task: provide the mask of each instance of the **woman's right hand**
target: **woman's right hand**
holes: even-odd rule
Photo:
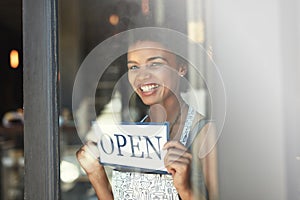
[[[89,141],[76,152],[76,156],[81,166],[85,171],[87,175],[90,175],[104,169],[102,165],[100,164],[98,159],[99,157],[99,152],[95,143]]]
[[[87,142],[87,144],[81,147],[76,153],[77,159],[82,167],[85,171],[94,189],[99,200],[113,200],[113,196],[110,183],[105,172],[105,171],[104,167],[100,164],[98,159],[99,157],[99,152],[97,147],[95,143],[91,142]]]

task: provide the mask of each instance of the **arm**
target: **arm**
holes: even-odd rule
[[[91,143],[87,143],[89,144],[85,145],[78,150],[76,154],[78,160],[80,164],[85,171],[94,189],[99,200],[113,200],[113,196],[110,184],[105,171],[104,166],[100,165],[98,159],[94,156],[97,155],[93,153],[93,148],[96,148],[91,145]]]
[[[192,153],[188,152],[186,147],[177,141],[171,141],[165,144],[164,149],[167,149],[168,151],[165,157],[165,165],[168,171],[168,172],[172,174],[173,180],[174,185],[182,200],[203,199],[207,199],[197,191],[193,192],[190,177],[194,175],[191,173],[191,168],[192,160],[200,165],[201,165],[204,177],[204,181],[208,191],[209,199],[212,200],[218,200],[217,168],[217,155],[216,146],[215,129],[210,122],[205,127],[200,130],[200,132],[195,139],[192,149]]]
[[[207,123],[200,132],[195,139],[194,145],[192,150],[193,154],[193,155],[197,156],[198,160],[201,164],[205,181],[206,186],[208,191],[209,199],[212,200],[218,200],[218,188],[217,165],[217,149],[216,145],[217,141],[216,134],[216,130],[213,124],[214,123]]]

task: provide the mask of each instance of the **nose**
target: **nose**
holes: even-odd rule
[[[136,77],[137,79],[137,80],[141,81],[149,79],[151,76],[151,74],[148,69],[140,69],[140,70]]]

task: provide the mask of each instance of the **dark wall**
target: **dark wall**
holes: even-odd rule
[[[0,10],[1,14],[0,25],[0,71],[0,125],[2,122],[2,118],[5,112],[18,109],[23,107],[23,81],[22,50],[22,1],[11,0],[13,1],[2,1]],[[11,50],[16,49],[19,53],[20,59],[20,63],[18,68],[14,69],[10,67],[10,63],[9,56]]]
[[[23,97],[22,82],[22,71],[23,69],[22,64],[16,69],[11,68],[9,64],[9,52],[11,51],[11,47],[8,45],[1,45],[0,50],[1,53],[0,58],[0,95],[1,93],[0,102],[0,114],[1,120],[4,113],[11,110],[15,110],[18,108],[22,108]],[[16,46],[12,49],[16,49],[21,54],[22,49],[20,46]],[[5,44],[2,40],[2,35],[0,40],[1,44]]]

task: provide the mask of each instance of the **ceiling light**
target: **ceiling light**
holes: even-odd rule
[[[119,21],[119,16],[115,14],[111,14],[113,15],[110,15],[109,20],[110,24],[112,24],[114,26],[118,25]]]
[[[19,65],[19,54],[17,50],[12,50],[10,53],[10,66],[13,68],[17,68]]]

